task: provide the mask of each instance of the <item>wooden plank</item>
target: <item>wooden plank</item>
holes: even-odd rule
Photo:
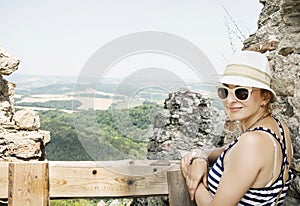
[[[7,199],[8,191],[8,162],[0,162],[0,199]]]
[[[165,164],[155,161],[142,161],[122,160],[124,161],[102,162],[49,162],[50,196],[55,198],[64,197],[115,197],[142,196],[167,195],[168,191],[166,171],[171,168],[180,168],[177,162]]]
[[[143,196],[164,195],[168,195],[167,176],[166,172],[170,170],[180,170],[180,162],[178,161],[136,160],[122,160],[118,161],[103,161],[99,162],[91,161],[49,161],[49,182],[50,186],[49,191],[51,198],[62,198],[91,197],[108,197]],[[8,163],[0,163],[0,199],[8,199]],[[25,164],[30,164],[30,162],[22,162]]]
[[[196,206],[195,202],[191,201],[190,198],[188,191],[186,187],[185,181],[180,170],[177,170],[173,171],[168,171],[167,173],[167,177],[169,196],[169,204],[172,206],[183,206],[181,205],[188,206]]]
[[[15,162],[13,163],[9,163],[8,172],[9,179],[8,190],[8,202],[9,206],[50,206],[49,197],[49,190],[48,167],[48,162]]]

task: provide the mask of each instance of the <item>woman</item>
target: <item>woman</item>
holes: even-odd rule
[[[186,154],[182,160],[182,172],[186,180],[191,199],[195,199],[198,206],[205,205],[227,206],[236,205],[281,205],[286,194],[292,175],[290,168],[290,164],[292,159],[292,148],[290,136],[287,126],[280,120],[270,114],[269,109],[269,103],[276,101],[276,94],[270,87],[271,78],[268,60],[264,55],[256,52],[247,51],[243,51],[230,62],[226,67],[221,80],[222,85],[217,90],[218,96],[223,102],[225,110],[230,119],[239,121],[244,133],[230,144],[223,147],[214,149],[209,151],[196,151]],[[208,163],[215,163],[208,173]]]

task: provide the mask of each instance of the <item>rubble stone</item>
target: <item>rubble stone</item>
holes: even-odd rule
[[[40,124],[38,113],[31,110],[22,110],[15,112],[14,105],[14,92],[15,84],[4,79],[2,75],[8,75],[17,70],[20,60],[13,56],[6,53],[4,49],[0,46],[0,86],[1,90],[0,95],[0,161],[31,161],[35,160],[38,161],[45,160],[46,156],[45,151],[45,146],[50,140],[50,133],[47,131],[39,130]]]

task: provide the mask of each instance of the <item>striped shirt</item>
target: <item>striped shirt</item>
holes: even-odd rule
[[[283,141],[280,140],[280,139],[274,132],[267,128],[262,127],[258,127],[250,130],[251,131],[255,131],[260,130],[271,134],[280,144],[281,149],[283,156],[281,171],[278,177],[271,185],[260,188],[250,188],[243,197],[240,201],[238,205],[245,205],[249,206],[254,205],[275,205],[276,199],[281,191],[280,197],[278,201],[278,205],[282,205],[288,189],[288,187],[293,176],[292,172],[293,171],[289,170],[289,177],[285,184],[284,183],[283,178],[284,166],[289,164],[287,159],[286,142],[285,144],[284,132],[283,128],[280,122],[277,118],[273,117],[276,121],[280,129],[280,133],[282,137]],[[209,190],[212,195],[215,195],[216,192],[224,171],[224,167],[223,162],[226,152],[231,148],[238,142],[238,138],[232,142],[224,151],[212,167],[208,175],[208,182]]]

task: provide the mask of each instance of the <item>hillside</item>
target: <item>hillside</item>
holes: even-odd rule
[[[127,110],[118,110],[117,113],[110,110],[93,112],[78,112],[70,114],[57,111],[40,111],[41,129],[51,131],[51,142],[46,146],[47,158],[49,160],[103,160],[134,159],[145,159],[147,150],[147,130],[152,127],[153,117],[156,112],[162,109],[162,107],[156,104],[145,104],[140,106],[129,109],[129,116],[127,116]],[[126,124],[126,130],[122,130],[120,125]],[[76,121],[82,125],[76,127]]]

